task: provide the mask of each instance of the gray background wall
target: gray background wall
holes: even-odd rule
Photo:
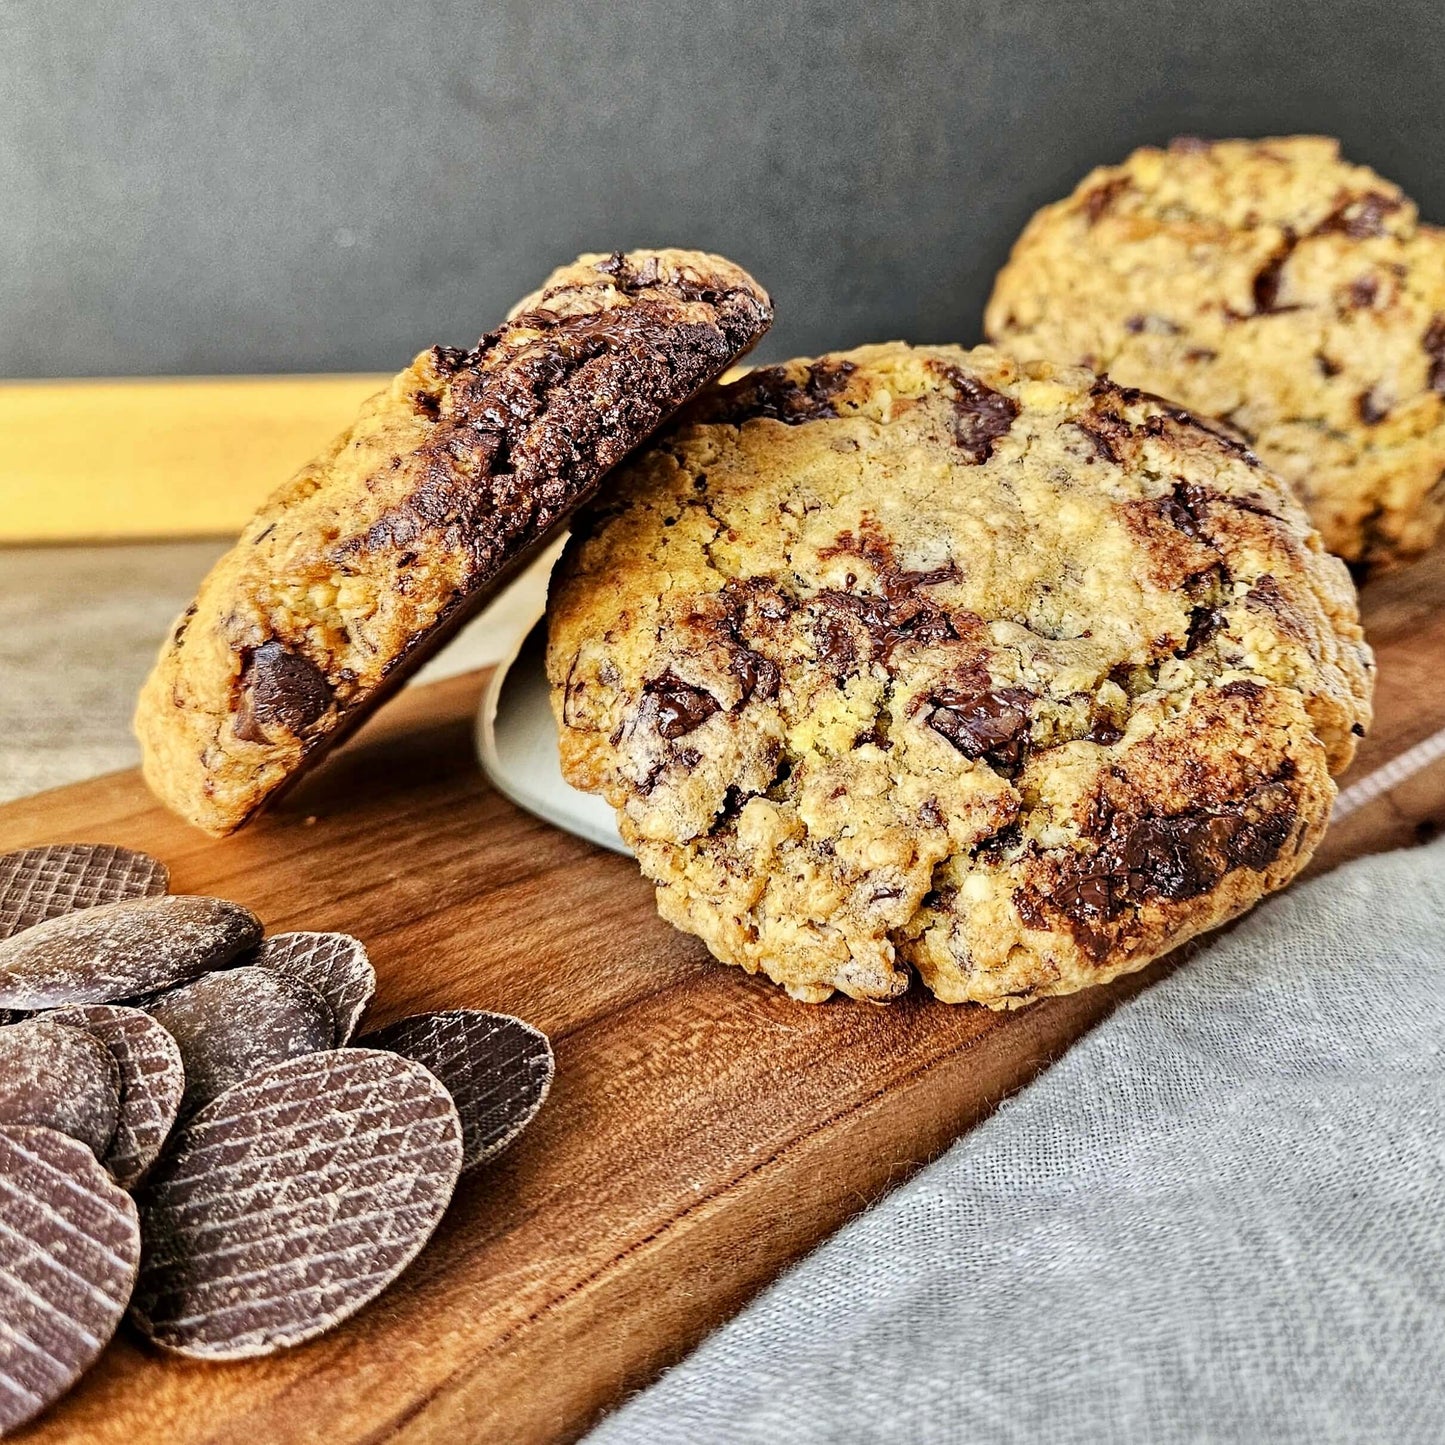
[[[1211,135],[1326,130],[1416,195],[1426,214],[1445,222],[1445,3],[1269,0],[861,4],[857,0],[596,4],[543,0],[137,0],[0,0],[0,376],[392,368],[429,341],[470,342],[555,263],[581,251],[663,242],[722,250],[750,267],[774,291],[779,319],[766,354],[776,356],[895,336],[972,341],[989,281],[1030,210],[1069,189],[1086,167],[1180,131]]]

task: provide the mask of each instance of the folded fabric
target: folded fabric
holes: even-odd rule
[[[1438,1442],[1445,1437],[1445,842],[1349,864],[1266,905],[1185,967],[1127,1004],[980,1128],[801,1263],[678,1366],[599,1425],[591,1445],[621,1442],[1016,1441],[1045,1442]]]

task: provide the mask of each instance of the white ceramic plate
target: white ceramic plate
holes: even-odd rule
[[[555,724],[550,705],[544,668],[545,624],[539,619],[495,670],[483,694],[477,724],[477,748],[483,771],[495,788],[516,805],[573,834],[620,853],[630,853],[617,831],[614,810],[600,798],[574,789],[562,777]]]

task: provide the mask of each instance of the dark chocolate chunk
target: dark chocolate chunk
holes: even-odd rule
[[[832,675],[843,678],[856,670],[858,659],[857,648],[852,631],[840,617],[831,613],[824,613],[817,621],[815,645],[819,664]]]
[[[1208,507],[1216,498],[1199,485],[1188,483],[1176,483],[1169,496],[1159,500],[1160,512],[1176,529],[1191,540],[1211,545],[1212,540],[1205,526]]]
[[[1433,318],[1423,338],[1423,346],[1429,360],[1427,387],[1437,395],[1445,396],[1445,314]]]
[[[136,1207],[128,1195],[112,1181],[85,1145],[48,1128],[0,1126],[0,1320],[0,1434],[8,1435],[67,1392],[102,1353],[121,1321],[136,1278],[141,1246]]]
[[[0,1125],[38,1126],[53,1129],[85,1144],[101,1160],[116,1131],[122,1082],[119,1068],[106,1045],[85,1030],[43,1017],[25,1020],[0,1030]]]
[[[1123,736],[1123,729],[1114,721],[1104,714],[1094,718],[1091,722],[1088,734],[1089,740],[1104,746],[1111,746],[1119,741]]]
[[[686,684],[669,671],[661,678],[646,685],[645,691],[656,699],[656,723],[658,732],[666,739],[675,740],[693,731],[721,708],[719,702],[704,690]]]
[[[1294,773],[1294,764],[1287,759],[1274,775],[1237,800],[1217,808],[1195,808],[1168,815],[1117,809],[1100,799],[1091,830],[1097,844],[1092,852],[1076,855],[1059,864],[1053,885],[1017,890],[1014,900],[1020,916],[1029,927],[1046,927],[1049,916],[1057,917],[1083,946],[1102,958],[1112,945],[1106,927],[1149,900],[1186,901],[1210,892],[1228,872],[1238,868],[1262,870],[1275,860],[1294,830],[1298,811],[1288,784]]]
[[[448,1087],[456,1104],[463,1131],[463,1169],[469,1169],[495,1156],[511,1142],[537,1114],[549,1091],[555,1071],[554,1057],[546,1035],[515,1017],[462,1008],[410,1016],[365,1036],[360,1045],[395,1052],[424,1065]]]
[[[148,855],[112,845],[58,844],[30,848],[0,856],[0,940],[55,916],[126,899],[164,894],[168,885],[167,867]]]
[[[1221,696],[1240,699],[1250,702],[1256,701],[1264,695],[1263,685],[1247,679],[1237,679],[1226,684],[1220,690]]]
[[[260,940],[261,922],[245,908],[226,900],[190,895],[166,895],[103,905],[52,918],[0,943],[0,1007],[34,1010],[74,1003],[109,1002],[146,994],[219,967]]]
[[[178,1131],[139,1195],[146,1244],[130,1317],[143,1334],[165,1350],[196,1358],[222,1360],[262,1356],[313,1338],[345,1320],[383,1291],[423,1248],[449,1203],[462,1165],[461,1125],[447,1089],[425,1067],[391,1053],[349,1047],[286,1061],[222,1094]]]
[[[1180,658],[1188,657],[1212,640],[1226,626],[1227,618],[1223,612],[1215,608],[1200,606],[1192,610],[1185,644],[1176,654]]]
[[[1378,296],[1379,284],[1378,278],[1368,275],[1355,278],[1348,288],[1349,304],[1353,309],[1366,309],[1373,305]]]
[[[925,646],[957,640],[962,632],[978,620],[973,614],[950,614],[916,589],[945,579],[945,568],[934,574],[887,573],[880,578],[885,592],[883,596],[828,589],[819,592],[815,603],[825,610],[818,638],[819,661],[839,677],[855,669],[858,648],[849,629],[838,622],[837,613],[853,616],[866,632],[872,656],[887,668],[895,650],[908,643]],[[911,576],[919,578],[910,586],[904,585]]]
[[[776,696],[780,683],[779,669],[771,660],[743,647],[733,654],[730,668],[739,679],[744,702],[756,698],[766,701]]]
[[[823,360],[807,366],[801,381],[794,379],[791,369],[785,366],[760,367],[708,397],[700,404],[707,420],[737,424],[760,418],[768,418],[792,426],[837,416],[836,402],[856,368],[852,362]]]
[[[1358,240],[1384,235],[1384,217],[1401,208],[1402,200],[1376,191],[1371,191],[1359,196],[1353,196],[1340,203],[1335,209],[1316,229],[1316,234],[1339,232]]]
[[[1131,188],[1131,183],[1127,177],[1119,176],[1097,186],[1088,192],[1084,199],[1086,215],[1090,225],[1096,224],[1122,193]]]
[[[173,1037],[158,1021],[140,1009],[112,1004],[91,1004],[63,1008],[46,1015],[46,1019],[84,1029],[108,1048],[119,1070],[120,1096],[116,1130],[101,1160],[122,1188],[132,1189],[156,1160],[177,1118],[185,1086],[185,1074],[180,1050]]]
[[[1381,397],[1377,387],[1358,395],[1356,406],[1359,416],[1366,425],[1377,425],[1389,415],[1390,409],[1389,403]]]
[[[1299,309],[1294,306],[1280,305],[1279,298],[1283,282],[1283,271],[1297,244],[1297,238],[1291,230],[1286,229],[1279,245],[1257,272],[1253,282],[1253,295],[1255,314],[1260,315],[1274,314]]]
[[[336,1023],[332,1044],[338,1047],[349,1041],[375,994],[376,976],[365,949],[359,940],[343,933],[294,932],[268,936],[243,963],[271,969],[297,979],[313,988],[329,1005]]]
[[[931,361],[928,367],[947,379],[954,391],[954,440],[974,465],[982,465],[991,456],[995,442],[1009,432],[1019,411],[1019,404],[1011,398],[994,390],[958,367]]]
[[[1009,772],[1021,766],[1030,720],[1029,705],[1034,699],[1030,692],[1015,686],[971,692],[944,689],[935,694],[927,724],[971,760],[983,758],[1000,771]]]
[[[181,1117],[187,1117],[227,1089],[282,1061],[331,1048],[337,1021],[325,999],[305,981],[274,969],[242,966],[214,972],[149,1000],[145,1010],[171,1034],[179,1047],[186,1075]]]
[[[236,715],[235,734],[250,742],[269,743],[283,739],[287,734],[299,737],[327,712],[333,701],[332,689],[323,672],[309,659],[272,639],[248,654],[242,668],[242,699]]]

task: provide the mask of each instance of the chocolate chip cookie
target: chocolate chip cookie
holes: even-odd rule
[[[584,257],[560,270],[469,352],[433,346],[365,405],[353,426],[271,498],[209,575],[166,643],[140,698],[136,719],[147,781],[166,805],[210,833],[225,834],[240,826],[343,736],[490,597],[620,459],[693,394],[747,351],[771,324],[771,301],[753,279],[726,259],[690,251],[664,250]]]
[[[1445,231],[1419,223],[1415,206],[1397,186],[1340,158],[1337,142],[1317,136],[1253,141],[1176,141],[1166,150],[1142,148],[1120,165],[1095,169],[1069,197],[1034,216],[999,276],[985,317],[988,337],[1018,354],[1085,364],[1127,386],[1145,387],[1227,422],[1299,492],[1331,551],[1372,568],[1399,564],[1428,548],[1445,518]]]
[[[705,394],[625,469],[578,525],[553,581],[547,665],[567,778],[609,799],[668,920],[701,937],[720,959],[769,976],[799,999],[895,997],[916,971],[939,998],[1006,1008],[1106,980],[1235,915],[1298,873],[1321,837],[1341,771],[1370,719],[1371,664],[1346,567],[1327,553],[1297,499],[1242,443],[1174,405],[1079,369],[1015,361],[996,351],[889,344],[763,370]]]

